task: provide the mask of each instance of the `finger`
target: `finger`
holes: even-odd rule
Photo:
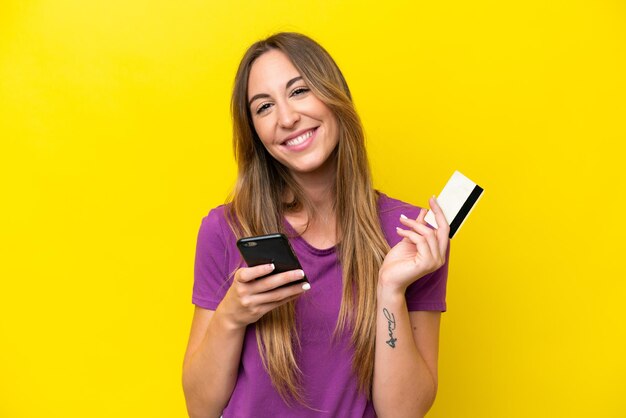
[[[305,283],[298,283],[288,286],[276,288],[262,293],[258,293],[253,296],[254,302],[260,305],[264,305],[270,303],[280,303],[290,298],[296,297],[306,292],[311,288],[310,284],[307,282]]]
[[[301,294],[294,295],[279,301],[274,302],[270,302],[262,305],[258,308],[262,309],[263,315],[272,310],[278,308],[278,307],[296,299],[300,297],[303,294],[299,293]]]
[[[438,237],[435,230],[431,227],[425,223],[421,223],[416,220],[412,220],[408,218],[403,215],[401,215],[400,221],[405,225],[425,238],[430,248],[432,254],[438,254],[440,247],[438,241]]]
[[[420,211],[416,220],[421,223],[425,223],[425,220],[424,220],[427,213],[427,210],[423,208],[420,208]]]
[[[438,242],[439,248],[439,252],[443,258],[445,257],[446,251],[448,245],[449,239],[449,234],[450,228],[447,220],[443,211],[439,205],[434,195],[430,200],[430,205],[435,215],[436,221],[438,226],[437,231]]]
[[[447,233],[439,235],[440,233],[441,232],[437,231],[438,235],[438,247],[437,249],[441,258],[445,261],[448,246],[450,241],[448,236]]]
[[[270,275],[254,282],[250,284],[250,291],[253,293],[264,293],[299,280],[302,280],[305,276],[303,270],[298,269]]]
[[[426,233],[434,235],[435,234],[434,229],[427,224],[423,219],[422,213],[419,214],[417,219],[411,219],[402,214],[400,217],[400,222],[406,226],[412,229],[418,229]],[[421,211],[425,213],[425,210]]]
[[[429,246],[425,238],[419,234],[413,231],[409,230],[405,230],[401,228],[396,228],[398,234],[403,237],[407,239],[415,245],[417,249],[418,255],[423,258],[427,258],[428,257],[432,258],[432,254]]]
[[[449,224],[447,220],[443,211],[434,196],[429,199],[429,205],[435,216],[436,222],[437,220],[438,229],[441,229],[445,227],[449,228]]]
[[[235,275],[236,280],[243,283],[247,283],[252,281],[260,277],[270,274],[275,268],[274,264],[263,264],[258,266],[250,267],[246,267],[238,269]]]
[[[297,293],[286,297],[270,299],[265,294],[253,295],[247,298],[245,304],[242,304],[244,311],[250,318],[250,323],[255,322],[270,311],[301,296],[302,293]]]

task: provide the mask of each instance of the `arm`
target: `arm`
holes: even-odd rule
[[[266,313],[275,308],[296,298],[307,289],[297,285],[279,288],[283,285],[302,278],[303,272],[298,270],[272,275],[260,280],[254,280],[273,271],[273,265],[261,265],[255,267],[239,269],[236,273],[232,284],[224,298],[215,311],[199,308],[195,311],[188,345],[183,366],[183,387],[189,416],[193,418],[208,417],[219,417],[229,400],[236,383],[237,376],[246,327],[259,319]]]
[[[390,416],[395,417],[423,417],[433,404],[437,389],[437,368],[440,313],[423,311],[415,312],[408,312],[404,295],[394,295],[379,289],[378,304],[373,399],[377,414],[382,418]]]
[[[449,227],[441,210],[433,198],[430,203],[440,228],[434,231],[424,223],[425,210],[421,211],[417,219],[413,220],[402,217],[401,222],[408,230],[398,228],[398,234],[404,238],[387,254],[380,270],[377,293],[376,335],[374,377],[373,382],[373,401],[377,414],[382,418],[390,416],[397,417],[423,417],[433,404],[437,389],[437,364],[438,356],[440,313],[423,311],[417,312],[408,312],[405,293],[408,286],[425,275],[438,269],[444,264],[447,250]]]
[[[183,385],[189,416],[193,418],[198,417],[219,417],[229,398],[236,383],[237,373],[245,332],[245,328],[231,327],[224,318],[212,311],[196,307],[194,314],[187,350],[185,356],[183,368]]]

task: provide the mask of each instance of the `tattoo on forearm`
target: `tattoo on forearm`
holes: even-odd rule
[[[383,308],[383,313],[385,317],[388,321],[388,328],[389,334],[388,334],[390,339],[386,342],[391,348],[395,348],[397,339],[398,338],[394,338],[393,333],[396,327],[395,317],[392,312],[391,314],[386,308]]]

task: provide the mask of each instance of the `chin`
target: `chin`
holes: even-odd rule
[[[291,162],[286,159],[280,162],[295,174],[307,174],[322,173],[332,169],[333,165],[332,163],[333,159],[332,154],[329,156],[324,155],[318,156],[309,156],[309,158],[296,159],[292,159]]]

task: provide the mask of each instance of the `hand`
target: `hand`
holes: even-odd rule
[[[303,278],[305,273],[300,269],[262,277],[266,275],[271,274],[274,269],[273,264],[265,264],[260,266],[241,268],[237,270],[230,288],[218,308],[233,326],[237,328],[242,328],[257,321],[265,314],[275,308],[296,298],[310,288],[310,284],[306,283],[297,285],[281,287],[281,286]],[[261,280],[256,280],[262,276]]]
[[[422,208],[416,221],[402,216],[399,221],[409,229],[397,228],[397,234],[404,238],[388,252],[379,271],[379,286],[404,292],[409,285],[429,273],[436,270],[444,264],[449,240],[449,225],[435,198],[433,196],[429,201],[430,206],[436,218],[438,229],[433,229],[426,224],[424,220],[427,211]]]

